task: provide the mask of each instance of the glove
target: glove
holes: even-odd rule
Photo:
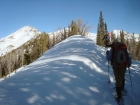
[[[109,51],[107,49],[106,55],[108,55]]]
[[[130,68],[131,64],[127,64],[129,65],[126,67]]]

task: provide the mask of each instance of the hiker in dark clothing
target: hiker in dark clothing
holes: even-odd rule
[[[120,101],[122,97],[122,91],[124,91],[125,77],[126,68],[128,67],[128,68],[130,67],[132,62],[131,59],[129,52],[127,50],[126,45],[119,40],[120,39],[115,39],[115,41],[111,44],[106,46],[110,47],[111,47],[111,48],[106,57],[108,61],[111,61],[111,64],[113,69],[116,82],[116,89],[117,97],[117,101]]]
[[[102,40],[105,40],[105,45],[108,45],[110,42],[110,33],[107,32],[107,34],[105,34]]]
[[[115,44],[114,40],[112,44],[110,44],[106,43],[106,47],[111,47],[113,50],[113,47]],[[109,49],[107,49],[106,54],[107,56],[109,52]]]

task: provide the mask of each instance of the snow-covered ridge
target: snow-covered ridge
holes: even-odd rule
[[[106,48],[96,45],[91,39],[78,35],[74,35],[57,44],[53,47],[47,51],[39,58],[34,62],[27,66],[17,70],[15,75],[11,74],[12,77],[6,79],[0,82],[0,104],[3,105],[118,105],[115,100],[112,94],[112,91],[115,92],[115,81],[114,77],[113,72],[110,65],[109,66],[105,56],[106,56]],[[123,97],[124,101],[124,105],[140,105],[140,80],[140,62],[134,61],[130,68],[132,77],[133,87],[133,93],[130,81],[130,76],[127,69],[125,76],[126,80],[125,87],[127,90],[127,95]],[[110,77],[111,83],[107,83]],[[135,92],[136,98],[134,95]]]
[[[0,39],[0,55],[4,55],[8,52],[12,51],[12,50],[17,48],[19,47],[31,39],[37,35],[39,35],[41,32],[35,28],[33,28],[29,26],[25,26],[23,27],[17,31],[9,35],[4,38]]]

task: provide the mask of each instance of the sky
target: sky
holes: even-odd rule
[[[97,28],[100,14],[100,11],[102,11],[104,22],[106,22],[108,29],[110,32],[117,29],[120,30],[124,30],[130,33],[140,33],[140,0],[0,0],[0,38],[2,38],[16,31],[25,26],[30,26],[36,28],[42,32],[50,33],[59,29],[59,27],[62,29],[68,27],[72,20],[82,19],[84,23],[88,22],[88,25],[93,27],[88,31],[95,33],[97,32]]]
[[[118,105],[113,97],[116,95],[115,88],[115,81],[114,77],[113,72],[110,65],[109,66],[105,56],[106,54],[106,49],[103,47],[95,45],[97,44],[92,40],[79,35],[75,35],[70,37],[56,45],[54,47],[47,51],[39,58],[34,62],[17,70],[12,73],[5,79],[0,79],[0,101],[1,105]],[[131,80],[130,79],[130,75],[127,69],[125,76],[126,80],[125,85],[125,89],[127,89],[127,94],[123,97],[124,101],[124,105],[140,105],[140,62],[132,60],[133,63],[130,68],[131,72]],[[111,83],[107,83],[110,79]],[[133,92],[131,90],[133,85]],[[131,82],[132,80],[132,85],[131,87]]]

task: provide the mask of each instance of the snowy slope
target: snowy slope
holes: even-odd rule
[[[36,29],[29,26],[26,26],[22,28],[15,32],[4,38],[0,39],[0,55],[4,55],[8,52],[13,51],[11,50],[15,49],[19,47],[31,39],[37,35],[41,33],[41,32]]]
[[[12,76],[0,82],[0,104],[3,105],[117,105],[112,95],[110,86],[115,84],[113,80],[112,70],[110,66],[110,75],[112,82],[110,85],[108,82],[109,78],[108,77],[108,64],[105,58],[105,49],[96,45],[91,39],[82,37],[79,35],[73,36],[56,45],[51,49],[43,54],[39,59],[24,68],[19,72]],[[134,93],[135,93],[137,97],[134,96],[131,89],[130,81],[128,72],[127,70],[126,77],[126,87],[128,91],[129,95],[129,101],[131,105],[140,105],[140,76],[140,62],[134,61],[133,60],[133,64],[131,68],[131,73],[133,84]]]
[[[133,33],[129,33],[125,31],[122,32],[124,32],[124,36],[126,40],[127,38],[130,39],[132,38]],[[113,30],[112,32],[117,36],[115,37],[120,36],[120,31],[123,31],[121,30]],[[134,36],[136,40],[137,42],[140,36],[140,34],[135,34],[134,32]]]

